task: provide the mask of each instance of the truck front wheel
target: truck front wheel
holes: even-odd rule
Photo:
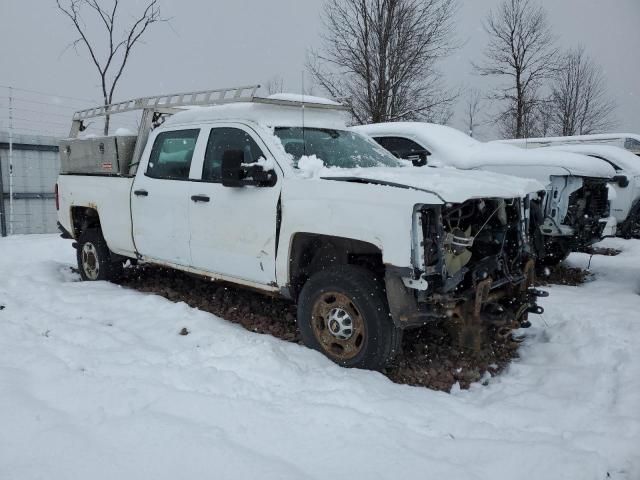
[[[122,263],[114,259],[100,230],[92,228],[84,231],[79,236],[77,248],[77,259],[78,267],[82,280],[87,281],[95,281],[104,280],[108,281],[117,280],[122,272]]]
[[[329,268],[313,275],[305,284],[299,297],[297,321],[304,343],[309,347],[319,351],[341,366],[378,370],[384,368],[400,349],[402,331],[393,325],[383,288],[371,272],[363,268],[348,265]]]

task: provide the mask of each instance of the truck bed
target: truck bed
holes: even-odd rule
[[[103,234],[109,247],[113,252],[127,256],[135,257],[135,249],[132,237],[132,225],[130,205],[130,197],[134,177],[72,174],[61,174],[58,179],[58,191],[60,206],[59,218],[62,226],[73,235],[75,235],[71,217],[72,209],[81,207],[96,209],[99,214]]]

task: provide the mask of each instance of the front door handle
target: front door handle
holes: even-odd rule
[[[193,195],[192,197],[191,195],[191,200],[197,203],[198,202],[209,202],[211,198],[205,195]]]
[[[148,192],[145,190],[135,190],[134,193],[137,196],[148,196]]]

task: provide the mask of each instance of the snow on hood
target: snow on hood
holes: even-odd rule
[[[640,175],[640,158],[636,155],[625,149],[620,147],[607,145],[581,144],[573,144],[569,145],[555,145],[551,147],[543,147],[539,151],[565,151],[577,153],[584,155],[597,156],[615,164],[621,169],[626,172],[633,175]]]
[[[509,198],[522,197],[528,194],[544,190],[544,185],[534,180],[521,178],[480,171],[463,171],[452,168],[402,167],[392,168],[388,167],[348,169],[324,168],[320,170],[314,165],[315,172],[314,177],[319,177],[325,179],[342,179],[353,178],[427,191],[438,195],[444,202],[459,203],[475,198]]]
[[[499,168],[503,174],[509,169],[508,174],[518,175],[518,169],[523,167],[529,177],[532,167],[537,168],[541,174],[538,178],[542,180],[545,168],[552,174],[562,174],[563,170],[566,175],[610,178],[615,174],[615,170],[601,161],[574,153],[524,150],[514,146],[492,142],[488,143],[481,142],[453,128],[447,126],[420,122],[394,122],[352,127],[357,131],[373,136],[389,136],[398,135],[412,139],[430,152],[429,163],[434,166],[448,166],[464,169],[482,169]]]
[[[591,157],[570,152],[565,152],[545,150],[524,150],[508,145],[490,144],[480,143],[471,149],[467,161],[471,168],[480,168],[492,166],[508,166],[512,168],[523,167],[537,167],[541,169],[559,167],[565,170],[568,175],[577,176],[610,178],[615,175],[615,171],[611,166],[600,160]]]

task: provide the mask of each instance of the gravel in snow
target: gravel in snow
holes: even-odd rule
[[[253,333],[210,314],[158,297],[106,283],[81,283],[69,268],[75,261],[70,242],[51,236],[19,236],[0,240],[0,314],[0,479],[226,478],[247,479],[403,478],[484,479],[638,479],[640,474],[640,241],[607,240],[602,246],[623,250],[617,257],[596,256],[591,260],[592,280],[580,287],[553,286],[550,297],[542,300],[546,314],[534,318],[518,358],[504,373],[468,390],[452,389],[451,394],[395,384],[379,373],[339,368],[317,353],[296,344]],[[585,268],[590,257],[578,253],[569,258],[569,264]]]

